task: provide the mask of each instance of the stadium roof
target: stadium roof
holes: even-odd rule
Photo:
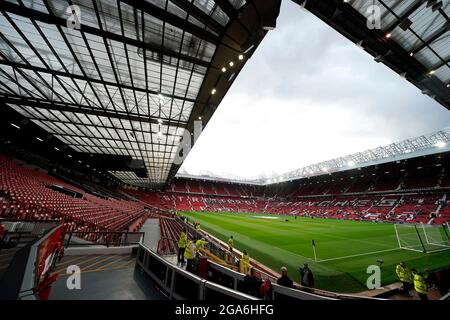
[[[102,0],[17,0],[0,3],[0,101],[34,123],[68,147],[67,152],[103,156],[105,169],[109,161],[104,155],[128,159],[128,170],[108,170],[116,177],[129,184],[148,187],[164,184],[173,177],[180,166],[173,161],[185,129],[193,132],[194,121],[200,118],[205,126],[242,67],[269,30],[275,28],[281,0],[189,0],[110,1]]]
[[[416,86],[425,94],[431,97],[450,110],[450,39],[449,35],[450,27],[450,1],[424,0],[329,0],[325,1],[317,0],[293,0],[331,26],[373,56],[376,62],[383,63]],[[380,30],[373,22],[372,17],[374,13],[372,5],[379,9],[380,17]]]
[[[289,181],[349,170],[402,160],[428,155],[450,151],[450,127],[436,132],[409,139],[357,153],[325,161],[300,168],[279,176],[269,178],[241,179],[237,177],[232,177],[227,181],[260,185],[266,185]],[[210,180],[219,180],[210,175],[194,176],[182,171],[177,177]],[[226,181],[223,177],[218,181]]]
[[[341,157],[311,165],[303,167],[269,180],[268,183],[272,183],[314,176],[348,170],[401,160],[443,152],[450,151],[450,127],[434,133],[420,136],[372,149]]]

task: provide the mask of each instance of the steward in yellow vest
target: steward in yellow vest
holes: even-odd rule
[[[178,254],[177,259],[178,263],[185,264],[184,255],[188,240],[186,229],[185,227],[182,232],[180,234],[178,242]]]
[[[229,251],[232,252],[233,252],[234,244],[233,236],[230,236],[229,240],[228,238],[228,243]]]
[[[184,258],[185,258],[187,263],[186,266],[186,271],[193,272],[194,272],[193,267],[193,261],[195,257],[196,254],[195,249],[195,245],[194,241],[189,240],[187,243],[186,248],[184,252]]]
[[[203,239],[200,239],[195,242],[195,253],[197,254],[199,252],[200,248],[202,248],[209,243]]]
[[[396,273],[403,286],[403,293],[408,296],[411,296],[409,292],[409,291],[412,286],[413,279],[411,270],[406,266],[405,262],[401,261],[396,267]]]
[[[242,273],[247,274],[250,266],[249,256],[245,249],[244,251],[243,249],[243,254],[241,258],[241,267]]]
[[[412,269],[414,276],[414,288],[417,293],[418,293],[421,300],[428,300],[427,294],[428,292],[428,285],[425,278],[424,278],[422,274],[418,272],[414,269]]]

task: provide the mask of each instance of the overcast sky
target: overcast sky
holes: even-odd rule
[[[387,67],[374,61],[373,57],[358,47],[313,15],[291,1],[283,0],[280,15],[277,21],[277,28],[269,33],[243,69],[223,100],[185,161],[182,168],[191,174],[212,173],[219,176],[231,175],[249,178],[285,173],[303,166],[376,147],[438,130],[450,126],[450,112]]]

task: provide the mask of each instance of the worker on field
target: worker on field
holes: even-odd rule
[[[246,250],[243,250],[243,254],[241,260],[242,269],[242,273],[247,274],[250,267],[249,255],[248,254]]]
[[[413,281],[413,277],[411,271],[406,265],[404,261],[401,261],[396,267],[396,273],[400,281],[402,282],[403,288],[402,288],[405,295],[410,296],[411,296],[409,292],[410,289]]]
[[[184,255],[185,250],[188,242],[187,232],[186,228],[183,228],[182,232],[180,234],[178,242],[178,251],[177,262],[180,263],[181,263],[181,265],[185,264]]]
[[[186,248],[184,252],[184,257],[186,260],[186,271],[193,272],[194,272],[193,267],[193,261],[196,255],[195,246],[195,239],[193,240],[189,240],[187,243]]]
[[[414,288],[415,290],[418,294],[421,300],[428,300],[428,295],[427,297],[428,291],[428,285],[424,276],[415,269],[412,269],[412,273],[414,277]]]
[[[230,236],[229,240],[228,238],[228,243],[229,251],[232,252],[233,252],[234,244],[233,236]]]

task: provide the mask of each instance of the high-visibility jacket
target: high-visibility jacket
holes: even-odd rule
[[[207,244],[208,244],[208,242],[203,240],[197,240],[195,244],[195,253],[197,254],[199,250],[199,249]]]
[[[424,278],[424,277],[419,274],[415,274],[414,277],[414,287],[416,291],[417,292],[423,294],[427,294],[428,290],[428,286]]]
[[[188,260],[192,260],[194,257],[194,256],[191,251],[191,246],[193,245],[193,241],[189,240],[186,246],[186,249],[184,253],[184,257]],[[194,250],[194,255],[195,253],[195,248]]]
[[[185,248],[187,244],[188,240],[187,235],[185,232],[181,232],[178,242],[178,247],[181,248]]]
[[[228,241],[228,245],[231,249],[232,248],[234,247],[234,243],[233,239],[230,238]]]
[[[243,254],[241,259],[244,263],[247,267],[250,263],[249,260],[249,255],[247,254]]]
[[[412,282],[412,274],[410,270],[406,267],[402,267],[399,263],[399,265],[397,265],[396,270],[397,275],[399,278],[401,282],[413,283]]]

